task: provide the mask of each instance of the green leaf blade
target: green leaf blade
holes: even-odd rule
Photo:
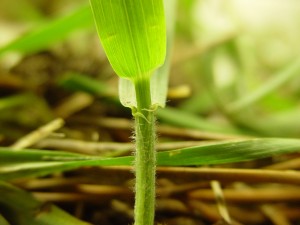
[[[158,165],[169,166],[179,166],[212,165],[222,164],[246,161],[264,158],[280,154],[285,154],[300,151],[300,139],[268,138],[259,138],[257,139],[253,139],[238,141],[227,141],[215,144],[210,144],[202,146],[198,146],[163,152],[158,154]]]
[[[164,16],[164,12],[162,0],[143,1],[137,0],[125,1],[127,0],[90,0],[98,32],[102,45],[111,64],[116,73],[120,76],[132,80],[139,79],[151,74],[152,71],[163,64],[166,52],[166,28]]]
[[[158,166],[191,166],[212,165],[238,162],[259,159],[281,154],[300,152],[300,139],[268,138],[259,138],[257,139],[252,139],[236,141],[229,141],[185,148],[175,150],[160,152],[157,154]],[[57,172],[67,171],[86,166],[129,166],[133,164],[134,156],[128,156],[109,158],[105,158],[94,156],[89,156],[65,152],[59,152],[43,150],[30,150],[14,151],[9,148],[0,148],[0,180],[14,180],[19,178],[43,176]]]

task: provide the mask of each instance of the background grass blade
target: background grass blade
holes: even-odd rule
[[[184,166],[199,165],[220,164],[227,163],[238,162],[263,158],[279,154],[288,153],[293,152],[300,151],[300,140],[296,139],[285,139],[267,138],[262,139],[255,139],[240,141],[235,141],[225,142],[217,144],[187,148],[165,152],[161,152],[158,157],[158,164],[166,166]]]
[[[71,225],[89,225],[89,223],[83,222],[68,214],[62,210],[55,206],[50,204],[46,204],[38,201],[30,194],[22,190],[17,188],[12,185],[2,181],[0,181],[0,196],[1,194],[0,203],[1,208],[5,207],[5,217],[11,224],[26,225]]]
[[[58,80],[58,85],[68,90],[73,91],[79,91],[86,92],[95,96],[109,96],[113,95],[113,92],[107,84],[98,80],[91,78],[88,76],[83,74],[75,73],[68,73],[63,75],[61,79]]]
[[[83,6],[76,11],[71,14],[61,18],[51,21],[31,30],[27,33],[8,44],[0,48],[0,56],[6,52],[11,51],[16,51],[24,53],[31,53],[36,52],[44,48],[48,48],[50,44],[63,39],[72,32],[81,28],[91,26],[93,23],[91,10],[90,10],[89,6]]]
[[[220,164],[245,161],[268,157],[279,154],[283,154],[300,151],[300,139],[265,138],[255,139],[237,141],[228,141],[215,144],[211,144],[163,152],[159,152],[157,156],[159,166],[195,166],[215,164]],[[21,152],[17,152],[4,148],[0,150],[0,180],[11,180],[19,178],[41,176],[50,174],[56,172],[60,172],[77,168],[84,166],[107,166],[132,165],[134,159],[133,156],[110,158],[103,158],[63,152],[58,152],[42,150],[24,150]]]
[[[279,73],[275,74],[273,78],[262,85],[256,90],[253,92],[237,100],[228,106],[228,108],[229,112],[233,113],[244,109],[250,106],[256,102],[263,98],[267,95],[271,93],[279,87],[284,84],[292,78],[299,75],[300,67],[300,59],[297,59],[291,63],[281,71]]]
[[[170,107],[167,107],[163,109],[159,109],[157,112],[157,117],[162,121],[176,126],[190,128],[216,132],[233,133],[239,133],[238,129],[236,129],[227,124],[222,124],[222,125],[211,122],[209,120],[201,118],[200,116],[178,109]]]
[[[13,149],[7,148],[0,148],[0,180],[8,180],[20,178],[25,177],[31,177],[42,176],[50,174],[56,172],[60,172],[69,170],[77,168],[84,166],[103,166],[126,165],[130,165],[133,160],[132,157],[125,157],[107,158],[93,157],[77,154],[65,152],[61,152],[42,150],[24,150],[21,152],[13,151]]]

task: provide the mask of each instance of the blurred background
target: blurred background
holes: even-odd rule
[[[173,19],[177,21],[171,60],[169,101],[170,110],[158,114],[160,121],[179,126],[229,133],[235,133],[259,136],[271,136],[300,137],[299,113],[300,79],[300,54],[299,34],[300,18],[300,3],[295,0],[267,0],[263,1],[241,0],[222,1],[218,0],[179,0],[177,14]],[[51,108],[57,106],[74,91],[92,92],[98,99],[108,95],[117,96],[117,80],[108,64],[99,42],[88,7],[88,2],[84,0],[77,1],[63,0],[58,1],[26,0],[15,1],[2,0],[0,4],[0,91],[2,104],[0,115],[2,131],[13,129],[11,123],[20,126],[15,132],[15,137],[5,137],[9,143],[22,134],[21,130],[27,131],[55,116]],[[82,81],[75,80],[81,85],[67,84],[67,80],[61,81],[70,73],[76,74],[82,78],[92,78],[102,83],[103,90],[92,91],[90,86]],[[181,118],[185,121],[180,124],[164,113],[174,115],[182,113]],[[34,98],[35,106],[26,109],[24,102],[28,102],[28,98]],[[102,109],[107,113],[118,114],[119,109]],[[195,116],[200,121],[195,123],[188,120]],[[18,110],[12,114],[10,110],[19,109],[21,104],[24,111]],[[28,116],[33,113],[35,117]]]

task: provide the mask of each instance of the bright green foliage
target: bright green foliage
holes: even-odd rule
[[[150,76],[151,72],[158,67],[163,64],[165,58],[166,46],[166,32],[163,3],[162,0],[103,0],[90,0],[98,32],[102,45],[111,64],[116,73],[120,76],[134,81],[148,75]]]

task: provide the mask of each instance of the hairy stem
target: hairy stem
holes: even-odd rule
[[[155,167],[156,163],[155,140],[155,119],[154,112],[151,108],[150,84],[148,78],[135,82],[135,87],[137,102],[137,112],[133,112],[135,119],[135,136],[136,140],[135,167],[136,181],[135,190],[136,194],[134,214],[135,214],[135,225],[153,225],[154,221],[155,207]]]

